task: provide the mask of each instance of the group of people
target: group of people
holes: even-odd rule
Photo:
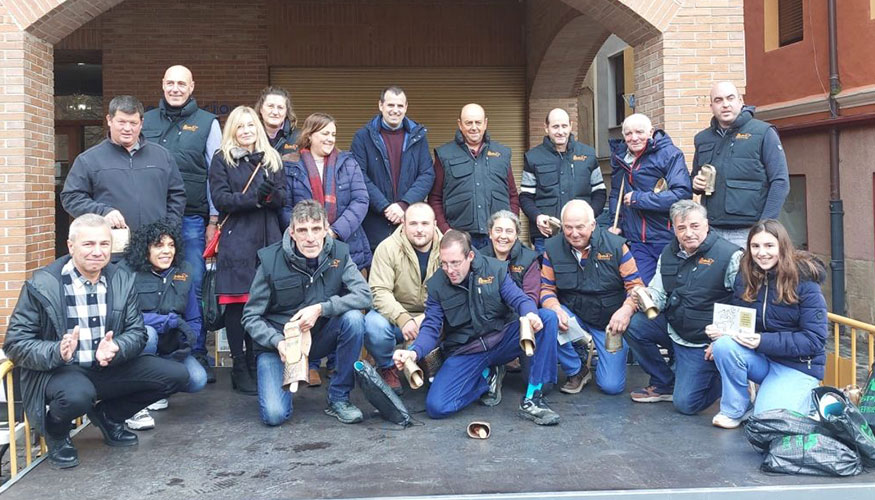
[[[574,139],[568,112],[555,108],[546,116],[544,142],[526,152],[519,194],[511,167],[511,150],[488,136],[486,110],[474,103],[461,108],[455,139],[430,151],[425,127],[407,117],[407,96],[394,85],[380,92],[377,115],[354,135],[350,153],[336,149],[337,123],[326,113],[313,113],[299,126],[286,90],[265,88],[255,107],[237,106],[221,128],[215,116],[197,107],[191,71],[175,65],[165,72],[160,106],[148,112],[130,95],[110,101],[107,139],[77,157],[60,196],[71,216],[67,255],[33,274],[23,287],[7,331],[4,352],[21,368],[25,411],[47,440],[51,464],[63,468],[78,465],[78,454],[69,437],[70,420],[87,413],[111,447],[137,444],[135,430],[155,426],[147,408],[167,407],[166,398],[179,391],[197,392],[216,379],[205,352],[202,294],[205,244],[218,238],[215,285],[233,361],[231,381],[236,392],[257,395],[261,421],[275,427],[292,417],[294,394],[282,387],[290,324],[309,337],[304,348],[312,361],[329,357],[335,371],[328,384],[326,413],[347,424],[362,421],[362,413],[350,400],[356,363],[365,347],[386,384],[401,395],[403,364],[439,357],[426,397],[426,412],[432,419],[451,415],[478,400],[489,407],[500,404],[505,371],[522,367],[525,383],[518,414],[540,425],[556,425],[560,418],[544,397],[564,374],[559,392],[576,395],[592,378],[607,395],[625,392],[628,349],[651,379],[648,386],[629,393],[635,402],[673,401],[679,413],[695,414],[722,397],[714,425],[732,429],[750,413],[778,407],[807,411],[806,392],[823,377],[826,306],[819,284],[825,274],[821,261],[795,249],[777,218],[789,188],[786,162],[775,128],[754,118],[733,84],[720,81],[711,90],[712,125],[696,135],[692,176],[678,147],[642,113],[625,118],[622,139],[611,143],[611,190],[607,191],[594,149]],[[755,333],[721,331],[711,323],[715,302],[755,308]],[[520,328],[532,328],[536,346],[530,357],[519,347]],[[113,235],[127,228],[132,236],[123,254],[112,254]],[[531,247],[521,240],[520,207],[530,222]],[[655,303],[660,313],[652,318],[642,312],[642,293]],[[586,342],[590,338],[598,358],[593,371]],[[749,381],[760,386],[754,400]],[[717,171],[710,181],[703,170]]]

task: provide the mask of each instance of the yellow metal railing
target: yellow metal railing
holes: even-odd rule
[[[23,428],[25,455],[25,467],[30,466],[33,460],[31,430],[29,422],[25,413],[22,422],[17,422],[15,414],[15,404],[13,380],[13,363],[8,360],[0,364],[0,380],[4,380],[5,384],[7,404],[7,421],[9,428],[10,479],[14,479],[19,472],[18,465],[17,435],[20,423]],[[45,453],[45,442],[41,440],[39,456]]]
[[[828,312],[828,319],[833,328],[833,352],[827,352],[826,370],[823,383],[835,387],[843,387],[847,385],[857,385],[857,331],[867,332],[868,363],[866,368],[871,367],[875,359],[875,325],[866,323]],[[850,357],[841,357],[840,352],[840,340],[842,327],[846,327],[850,334]]]

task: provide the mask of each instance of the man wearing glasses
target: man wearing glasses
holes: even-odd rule
[[[476,253],[472,250],[470,236],[464,232],[450,229],[440,242],[441,268],[427,281],[428,296],[425,306],[425,317],[415,342],[409,350],[396,350],[393,356],[396,367],[401,368],[406,361],[420,359],[437,346],[442,328],[445,335],[441,345],[446,359],[434,378],[426,398],[426,411],[431,418],[443,418],[461,410],[478,399],[486,406],[497,406],[501,400],[501,387],[506,363],[524,354],[519,345],[520,316],[527,321],[535,333],[536,347],[531,363],[527,388],[519,407],[519,415],[540,425],[557,425],[560,417],[548,406],[543,396],[543,385],[556,382],[557,350],[557,316],[552,310],[537,310],[536,303],[516,285],[508,274],[506,263]]]

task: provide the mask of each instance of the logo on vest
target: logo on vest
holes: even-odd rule
[[[512,266],[509,266],[510,271],[514,273],[520,273],[524,271],[524,267],[522,266],[510,265]]]
[[[173,275],[172,280],[175,281],[187,281],[189,276],[188,273],[177,273]]]
[[[610,260],[614,257],[612,253],[597,253],[596,258],[598,260]]]
[[[184,124],[182,128],[183,131],[195,132],[200,128],[196,125],[194,125]]]
[[[487,151],[487,157],[500,157],[501,155],[501,153],[500,152],[492,151]]]
[[[739,133],[736,135],[736,139],[741,140],[746,140],[751,138],[751,134],[749,133]]]
[[[710,266],[714,263],[714,259],[710,258],[700,257],[699,261],[698,259],[698,264],[702,265],[706,265]]]
[[[330,267],[334,268],[338,268],[340,265],[340,259],[335,259],[331,262]]]
[[[586,155],[573,155],[573,160],[571,161],[584,161],[589,157]]]
[[[285,145],[284,143],[283,149],[286,151],[293,151],[291,152],[297,151],[298,147],[297,144],[292,144],[286,143]]]
[[[479,285],[488,285],[493,284],[494,280],[494,276],[490,276],[488,277],[478,277],[478,281],[477,279]]]

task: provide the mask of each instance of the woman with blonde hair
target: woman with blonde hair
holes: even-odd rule
[[[227,219],[222,229],[217,261],[216,290],[220,304],[225,305],[224,320],[229,345],[233,360],[232,385],[238,392],[255,395],[257,391],[254,376],[255,366],[251,340],[245,333],[241,323],[242,312],[257,265],[256,251],[281,239],[282,229],[280,221],[286,196],[286,190],[281,158],[278,152],[272,148],[256,111],[247,106],[238,106],[230,114],[224,128],[221,147],[213,157],[209,174],[212,201],[220,213],[219,220]],[[247,347],[244,355],[244,341]]]
[[[734,286],[734,304],[756,309],[755,333],[718,332],[711,324],[705,330],[713,342],[706,353],[712,355],[721,376],[722,388],[720,411],[711,421],[716,427],[735,428],[751,413],[757,414],[770,409],[782,408],[808,414],[811,409],[811,389],[818,386],[824,374],[827,330],[827,309],[821,286],[826,275],[825,266],[819,259],[806,252],[795,250],[786,230],[777,220],[770,219],[759,222],[751,228]],[[748,387],[749,380],[760,385],[755,404],[751,403]]]

